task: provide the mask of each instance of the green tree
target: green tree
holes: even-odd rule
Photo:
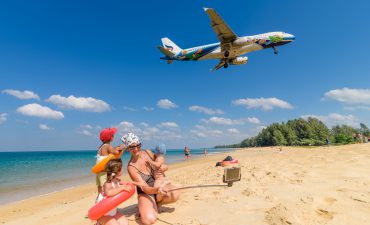
[[[354,141],[353,136],[355,132],[355,129],[349,126],[345,125],[336,125],[338,126],[334,126],[331,130],[331,134],[333,137],[335,143],[340,144],[346,144],[353,143]]]
[[[370,136],[370,131],[368,127],[363,123],[360,123],[360,132],[365,136]]]

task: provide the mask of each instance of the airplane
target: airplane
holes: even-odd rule
[[[224,21],[214,9],[210,8],[203,8],[208,15],[211,21],[211,25],[220,42],[211,44],[194,47],[186,49],[182,49],[173,42],[167,37],[161,39],[163,46],[158,46],[159,49],[165,56],[159,58],[167,61],[170,65],[174,60],[181,61],[192,61],[210,59],[220,59],[219,63],[211,70],[217,70],[222,67],[226,68],[230,65],[240,65],[248,63],[248,57],[240,56],[251,52],[271,48],[274,50],[274,54],[278,54],[278,47],[292,42],[295,40],[295,36],[284,32],[272,32],[249,36],[238,37]]]

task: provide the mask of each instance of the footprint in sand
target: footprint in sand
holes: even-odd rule
[[[329,220],[333,219],[333,213],[323,209],[317,209],[315,212],[321,216],[323,218],[327,220]]]
[[[256,193],[252,190],[248,188],[247,188],[241,193],[245,196],[250,196],[255,194]]]
[[[331,204],[335,202],[336,201],[338,201],[334,198],[330,197],[326,197],[324,200],[329,203]]]
[[[286,207],[281,204],[279,204],[277,205],[265,212],[265,218],[268,224],[270,225],[274,225],[278,224],[287,225],[294,224],[288,218],[288,211]]]

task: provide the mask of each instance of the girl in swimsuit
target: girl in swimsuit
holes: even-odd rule
[[[113,159],[108,162],[106,167],[107,175],[107,179],[103,186],[102,192],[98,194],[97,202],[99,202],[105,198],[109,196],[113,196],[123,191],[131,191],[130,189],[131,187],[126,185],[118,178],[122,176],[122,159]],[[124,215],[117,211],[117,208],[114,208],[103,216],[98,219],[98,223],[102,225],[128,225],[128,221]]]
[[[155,177],[155,170],[154,166],[149,163],[154,159],[154,154],[149,150],[141,151],[141,143],[139,139],[134,133],[129,133],[121,139],[127,147],[127,150],[130,152],[131,156],[127,169],[130,176],[132,180],[138,183],[137,191],[138,195],[138,208],[140,219],[143,224],[152,224],[156,221],[158,214],[158,209],[155,195],[159,194],[163,196],[161,204],[166,204],[174,202],[179,198],[179,191],[166,192],[166,190],[174,189],[176,187],[168,183],[158,187],[154,187]]]

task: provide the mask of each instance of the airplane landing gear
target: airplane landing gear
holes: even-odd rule
[[[228,68],[228,63],[225,63],[223,66],[225,69]]]
[[[278,54],[278,50],[276,46],[273,46],[274,54]]]
[[[224,53],[224,57],[227,58],[228,58],[230,53],[228,52],[230,51],[225,51]]]

